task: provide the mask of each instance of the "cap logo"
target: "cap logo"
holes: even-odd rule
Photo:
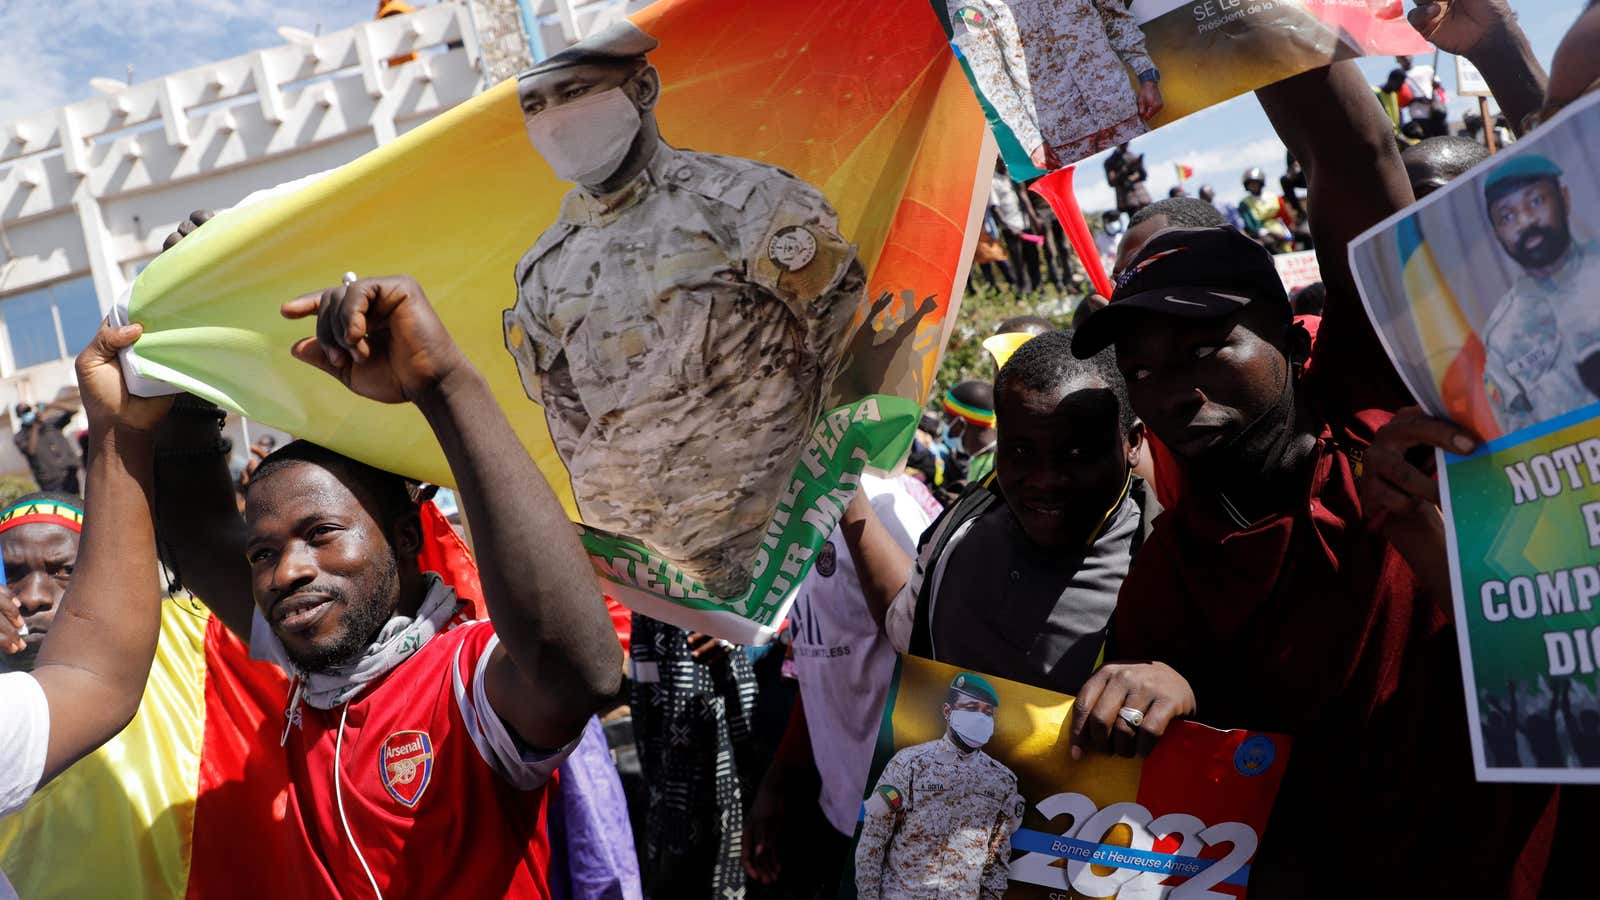
[[[1173,254],[1189,249],[1186,245],[1172,248],[1152,254],[1122,272],[1116,279],[1116,284],[1118,288],[1124,287],[1140,272],[1156,261]]]
[[[1205,308],[1205,304],[1194,301],[1180,299],[1170,295],[1166,295],[1163,299],[1167,302]]]

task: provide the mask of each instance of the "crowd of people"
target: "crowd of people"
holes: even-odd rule
[[[1597,892],[1585,852],[1600,828],[1595,788],[1477,782],[1470,753],[1444,531],[1434,479],[1416,449],[1472,450],[1466,431],[1418,412],[1360,306],[1346,250],[1357,234],[1484,160],[1483,147],[1433,132],[1436,90],[1394,97],[1424,133],[1401,153],[1394,114],[1351,62],[1334,63],[1256,92],[1290,157],[1280,200],[1252,168],[1240,205],[1219,204],[1211,192],[1150,201],[1142,161],[1123,144],[1105,163],[1116,197],[1113,296],[1086,302],[1068,324],[1030,316],[1002,322],[993,372],[945,390],[918,428],[904,475],[866,477],[806,577],[777,641],[747,648],[637,614],[613,616],[574,528],[478,371],[454,343],[419,284],[405,276],[357,279],[284,303],[282,315],[316,325],[291,351],[365,399],[416,407],[445,452],[473,550],[470,578],[437,563],[428,489],[305,440],[255,447],[243,471],[230,472],[218,408],[195,397],[133,397],[117,358],[142,329],[104,325],[76,364],[88,427],[81,500],[56,406],[33,411],[18,437],[42,489],[0,511],[6,585],[0,592],[0,744],[11,763],[0,783],[0,810],[23,812],[0,837],[6,874],[20,883],[68,882],[107,839],[114,810],[82,823],[72,775],[136,716],[155,717],[157,678],[170,678],[173,609],[207,611],[241,667],[262,666],[281,704],[246,735],[239,768],[215,790],[228,829],[196,830],[184,867],[226,869],[238,896],[707,897],[993,897],[995,873],[931,864],[916,885],[858,879],[851,845],[898,653],[1077,696],[1065,766],[1087,754],[1148,754],[1176,719],[1293,735],[1293,754],[1249,876],[1250,897],[1583,897]],[[1410,22],[1442,48],[1477,62],[1516,132],[1600,83],[1600,5],[1590,2],[1544,73],[1508,7],[1484,0],[1416,7]],[[1006,256],[975,265],[974,279],[1064,289],[1077,282],[1060,224],[997,166],[984,232]],[[1492,710],[1501,754],[1523,733],[1538,753],[1556,753],[1569,685]],[[954,703],[942,753],[964,760],[987,741],[996,695],[980,677]],[[876,806],[862,854],[892,854],[902,835],[939,825],[899,802]],[[1314,246],[1324,282],[1289,298],[1271,253]],[[118,751],[129,803],[168,766],[226,766]],[[157,879],[150,853],[134,853],[102,897]],[[1594,765],[1596,729],[1569,723],[1573,751]],[[77,840],[29,843],[29,834],[72,819]],[[167,246],[205,225],[198,213]]]

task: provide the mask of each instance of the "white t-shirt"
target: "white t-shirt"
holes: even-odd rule
[[[0,816],[9,815],[24,806],[42,780],[49,735],[49,716],[47,699],[37,681],[27,672],[0,673],[0,759],[5,763],[0,769]],[[15,900],[16,896],[8,881],[0,873],[0,900]]]
[[[791,614],[794,627],[793,654],[814,756],[822,782],[819,804],[831,824],[845,836],[854,832],[897,653],[868,611],[852,555],[842,535],[836,530],[819,554],[801,587]],[[899,480],[864,475],[860,482],[878,518],[908,554],[915,554],[916,541],[932,520]]]

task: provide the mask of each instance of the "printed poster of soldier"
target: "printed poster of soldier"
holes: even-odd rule
[[[1430,49],[1387,0],[1132,0],[930,0],[982,103],[1011,174],[1022,181],[1075,162],[1222,101],[1335,60],[1366,55],[1417,54]]]
[[[130,313],[147,327],[138,349],[141,372],[198,392],[265,422],[407,475],[444,484],[450,477],[428,427],[412,411],[344,397],[305,377],[281,351],[301,330],[271,313],[283,299],[326,285],[344,272],[414,274],[475,363],[576,521],[609,594],[649,616],[746,644],[768,640],[865,469],[892,471],[904,457],[956,311],[994,155],[980,111],[921,0],[773,6],[725,0],[665,0],[607,27],[422,127],[293,193],[226,213],[149,267],[134,286]],[[391,221],[427,223],[411,241],[396,241]]]
[[[1110,898],[1244,896],[1250,864],[1280,784],[1290,750],[1289,738],[1260,732],[1220,731],[1189,722],[1175,723],[1144,761],[1094,753],[1074,762],[1069,754],[1072,697],[914,657],[902,656],[883,719],[855,846],[855,881],[842,893],[870,900],[930,896],[1060,898],[1064,896]]]
[[[1360,237],[1351,247],[1352,264],[1370,317],[1411,390],[1428,412],[1460,423],[1485,441],[1469,456],[1439,453],[1439,472],[1472,744],[1481,781],[1600,782],[1600,573],[1595,564],[1600,533],[1600,215],[1600,95],[1575,104],[1509,149]]]

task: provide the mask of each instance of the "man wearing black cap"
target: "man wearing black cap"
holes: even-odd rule
[[[642,540],[717,597],[736,597],[748,588],[761,540],[835,377],[865,288],[865,271],[823,193],[788,172],[755,160],[679,149],[664,141],[657,118],[661,79],[646,57],[658,41],[623,20],[518,75],[518,91],[530,142],[560,179],[574,183],[556,220],[516,265],[517,301],[504,315],[505,337],[529,398],[541,404],[585,524]]]
[[[1600,245],[1576,240],[1570,223],[1571,201],[1560,167],[1545,155],[1524,154],[1505,161],[1484,179],[1484,200],[1488,221],[1503,251],[1521,271],[1492,311],[1482,334],[1486,352],[1486,389],[1497,419],[1506,431],[1518,430],[1600,400],[1600,317],[1594,309],[1594,286],[1600,283]]]
[[[1372,889],[1361,868],[1323,866],[1325,858],[1369,858],[1381,864],[1384,896],[1534,896],[1546,859],[1536,838],[1543,816],[1554,822],[1555,800],[1550,787],[1478,784],[1467,739],[1457,643],[1446,611],[1451,597],[1430,577],[1438,566],[1405,537],[1410,518],[1376,519],[1373,486],[1362,480],[1367,449],[1395,409],[1410,402],[1357,301],[1346,258],[1349,239],[1412,201],[1387,121],[1352,63],[1338,63],[1257,92],[1281,136],[1307,172],[1328,303],[1314,352],[1296,324],[1269,254],[1232,229],[1172,229],[1154,236],[1123,271],[1111,302],[1079,330],[1073,352],[1085,356],[1113,344],[1135,411],[1179,458],[1188,486],[1180,502],[1159,519],[1124,583],[1112,624],[1116,657],[1163,661],[1189,680],[1201,719],[1219,727],[1274,730],[1294,735],[1293,755],[1251,875],[1252,896],[1350,897]],[[1076,729],[1097,738],[1140,731],[1120,710],[1151,711],[1110,665],[1083,686]],[[1385,829],[1381,848],[1369,841],[1374,823],[1402,815],[1464,825],[1442,841],[1425,828]]]

